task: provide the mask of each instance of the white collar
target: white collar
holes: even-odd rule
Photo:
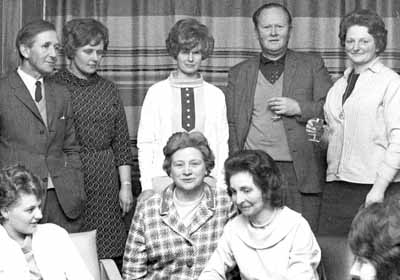
[[[36,87],[36,82],[39,81],[43,84],[43,77],[37,80],[33,77],[22,70],[21,67],[18,67],[17,72],[18,74],[21,78],[28,90],[33,99],[34,99]],[[42,92],[43,90],[43,85],[42,87]]]

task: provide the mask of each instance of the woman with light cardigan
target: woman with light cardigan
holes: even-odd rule
[[[339,37],[351,64],[349,68],[345,70],[343,77],[337,80],[328,93],[324,107],[328,145],[327,158],[327,182],[326,189],[333,190],[341,200],[342,204],[346,204],[346,212],[333,208],[329,212],[340,213],[340,220],[344,229],[348,232],[352,221],[360,206],[383,201],[384,197],[400,192],[400,116],[400,76],[381,62],[379,55],[386,49],[387,33],[383,20],[374,11],[366,10],[356,10],[345,16],[341,21]],[[309,122],[306,127],[311,132]],[[333,202],[330,207],[335,207]]]
[[[282,205],[281,175],[276,165],[270,156],[261,150],[247,150],[238,152],[227,159],[225,164],[226,180],[233,201],[242,213],[232,220],[225,226],[223,234],[214,253],[199,278],[201,280],[226,279],[225,275],[237,265],[240,271],[241,279],[308,280],[318,279],[317,270],[321,256],[320,249],[308,223],[300,214]]]
[[[223,163],[228,156],[228,127],[224,94],[221,90],[205,81],[199,72],[200,64],[212,53],[214,41],[206,26],[191,18],[187,18],[179,21],[173,26],[166,41],[167,51],[176,62],[176,68],[167,79],[159,82],[150,87],[143,102],[137,140],[140,175],[142,190],[139,200],[146,199],[154,192],[158,192],[172,182],[162,168],[164,158],[162,149],[173,132],[184,131],[188,132],[195,131],[202,132],[206,137],[215,156],[215,167],[211,174],[218,187],[225,187],[223,176]]]

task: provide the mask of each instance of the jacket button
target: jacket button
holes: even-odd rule
[[[187,267],[191,268],[193,265],[193,260],[191,259],[186,262]]]
[[[40,130],[39,134],[40,133],[42,136],[44,134],[44,130]]]

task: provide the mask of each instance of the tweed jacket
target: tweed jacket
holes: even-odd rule
[[[48,126],[46,127],[37,107],[24,83],[16,70],[0,80],[0,168],[18,163],[23,164],[41,179],[46,181],[50,173],[59,202],[67,217],[74,219],[80,215],[84,206],[85,194],[83,187],[83,176],[80,170],[81,164],[79,153],[80,148],[76,140],[71,103],[68,90],[62,86],[45,79],[44,83]]]
[[[205,194],[194,217],[191,225],[187,228],[181,221],[173,202],[173,195],[174,185],[170,184],[161,194],[156,194],[139,205],[134,215],[126,245],[123,261],[123,276],[124,280],[135,279],[177,279],[181,280],[190,279],[197,279],[217,245],[219,239],[223,232],[224,225],[235,213],[232,201],[225,190],[206,185]]]
[[[306,193],[320,193],[325,175],[325,152],[308,141],[305,126],[308,119],[323,116],[323,106],[327,92],[332,84],[330,76],[321,58],[315,55],[288,50],[286,54],[283,84],[282,96],[295,99],[300,106],[302,115],[297,117],[282,117],[290,152],[299,185],[299,191]],[[260,56],[256,56],[242,62],[232,68],[229,73],[228,85],[225,91],[226,96],[229,131],[229,154],[243,149],[247,137],[251,122],[259,66]]]

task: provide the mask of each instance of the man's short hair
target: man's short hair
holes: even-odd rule
[[[43,20],[36,20],[31,22],[30,22],[23,26],[18,32],[16,39],[16,47],[21,59],[25,59],[24,58],[20,51],[20,46],[22,45],[26,45],[27,47],[31,47],[34,41],[35,36],[39,34],[40,33],[47,31],[56,31],[55,26],[51,23],[47,21]]]
[[[258,19],[262,11],[267,9],[274,8],[279,8],[283,10],[286,13],[288,21],[289,26],[293,25],[292,24],[292,18],[291,14],[287,8],[283,5],[278,3],[266,3],[257,9],[253,14],[252,18],[255,28],[259,27],[258,26]]]

